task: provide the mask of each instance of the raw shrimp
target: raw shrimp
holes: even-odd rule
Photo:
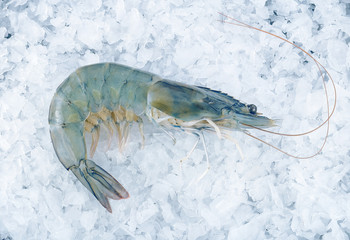
[[[82,67],[69,75],[57,89],[51,102],[49,113],[50,134],[55,151],[59,159],[65,168],[71,171],[108,211],[112,212],[109,199],[123,199],[128,198],[129,194],[122,185],[107,172],[88,158],[85,136],[86,131],[92,134],[92,144],[90,150],[90,158],[94,154],[99,138],[100,127],[104,126],[112,134],[114,128],[118,132],[120,149],[126,143],[130,127],[134,122],[138,123],[142,138],[144,140],[142,119],[145,115],[152,122],[170,135],[168,129],[179,129],[193,133],[200,137],[201,131],[209,131],[232,140],[228,132],[234,130],[241,131],[252,137],[255,137],[246,131],[252,128],[260,129],[269,128],[275,126],[275,121],[257,112],[257,107],[253,104],[246,104],[222,92],[199,86],[193,86],[165,79],[153,74],[118,64],[110,63],[102,63]],[[331,115],[328,109],[328,119],[324,122],[328,122]]]
[[[108,63],[101,63],[80,68],[70,75],[58,88],[51,102],[49,114],[50,134],[57,156],[67,170],[71,170],[82,183],[99,201],[108,211],[112,212],[108,198],[117,199],[129,198],[129,194],[119,182],[103,169],[87,158],[87,151],[84,132],[92,132],[91,156],[95,152],[101,124],[111,129],[115,126],[119,134],[119,144],[123,144],[128,134],[129,127],[134,121],[139,123],[142,137],[142,115],[146,115],[154,123],[164,129],[175,128],[197,132],[202,130],[215,131],[219,134],[224,131],[233,129],[240,130],[247,129],[249,125],[261,128],[274,126],[274,121],[257,113],[257,107],[253,104],[245,104],[221,92],[202,87],[188,85],[160,78],[156,75],[118,64]]]

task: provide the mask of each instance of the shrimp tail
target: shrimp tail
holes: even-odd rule
[[[110,213],[112,213],[112,209],[109,202],[108,198],[116,200],[121,199],[125,199],[129,197],[129,194],[121,184],[107,172],[102,168],[90,160],[82,160],[79,165],[79,167],[75,166],[71,167],[70,169],[74,174],[82,183]]]

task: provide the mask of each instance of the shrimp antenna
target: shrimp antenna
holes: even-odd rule
[[[311,133],[317,130],[326,124],[327,124],[327,128],[325,137],[321,146],[317,152],[311,155],[303,157],[293,155],[284,151],[281,149],[253,135],[246,131],[244,131],[245,134],[273,148],[291,157],[298,159],[306,159],[311,158],[319,154],[323,149],[325,145],[329,135],[329,122],[335,111],[337,95],[336,88],[334,81],[332,77],[324,66],[318,61],[308,52],[287,39],[266,31],[252,26],[219,12],[217,12],[221,15],[233,21],[234,22],[230,22],[223,20],[217,20],[220,22],[238,26],[248,28],[265,33],[281,40],[297,48],[311,58],[315,63],[319,71],[322,78],[325,94],[327,106],[327,119],[320,124],[316,127],[308,131],[300,133],[281,133],[259,128],[248,124],[241,123],[242,125],[268,133],[283,136],[288,136],[293,137],[306,135]],[[331,111],[330,111],[328,91],[326,85],[325,74],[327,74],[332,84],[334,91],[334,103]],[[325,73],[322,73],[322,69],[323,69]]]

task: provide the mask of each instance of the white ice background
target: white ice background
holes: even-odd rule
[[[257,239],[350,239],[350,49],[350,0],[303,1],[297,0],[286,1],[278,0],[199,1],[173,0],[168,1],[104,0],[72,1],[65,0],[27,1],[2,0],[0,7],[0,239]],[[70,172],[66,171],[55,155],[49,136],[48,110],[51,99],[58,85],[78,67],[98,62],[116,62],[151,72],[166,78],[189,84],[204,86],[225,92],[247,103],[254,103],[264,115],[280,120],[277,131],[291,133],[307,131],[321,123],[327,116],[323,85],[315,64],[297,49],[266,34],[220,22],[222,18],[217,12],[222,12],[254,26],[287,38],[307,50],[326,67],[334,79],[338,92],[336,112],[331,120],[329,138],[323,152],[312,159],[298,160],[287,156],[237,131],[231,134],[239,143],[244,155],[242,159],[235,145],[212,134],[205,134],[211,168],[199,182],[198,180],[206,168],[204,149],[200,143],[192,156],[181,165],[179,160],[186,155],[196,140],[193,136],[179,132],[174,133],[177,140],[175,146],[169,137],[149,122],[145,127],[146,142],[143,150],[137,128],[133,129],[129,143],[123,153],[118,152],[116,137],[113,141],[111,150],[106,151],[106,135],[101,140],[94,160],[123,184],[130,194],[129,200],[111,201],[113,214],[108,213]],[[323,128],[312,135],[296,138],[275,136],[255,131],[252,133],[290,153],[302,156],[314,153],[322,144],[327,129]],[[331,106],[335,98],[328,77],[327,84]]]

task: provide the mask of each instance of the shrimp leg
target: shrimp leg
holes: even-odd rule
[[[209,158],[207,149],[205,140],[204,136],[203,131],[199,132],[201,133],[200,138],[202,141],[203,146],[204,148],[206,160],[207,166],[206,170],[205,170],[197,180],[196,183],[200,183],[199,182],[208,172],[210,168]]]
[[[196,133],[193,134],[197,137],[197,139],[194,145],[191,150],[190,150],[186,156],[180,159],[180,165],[182,169],[182,163],[188,159],[190,157],[197,146],[200,140],[200,136]]]

